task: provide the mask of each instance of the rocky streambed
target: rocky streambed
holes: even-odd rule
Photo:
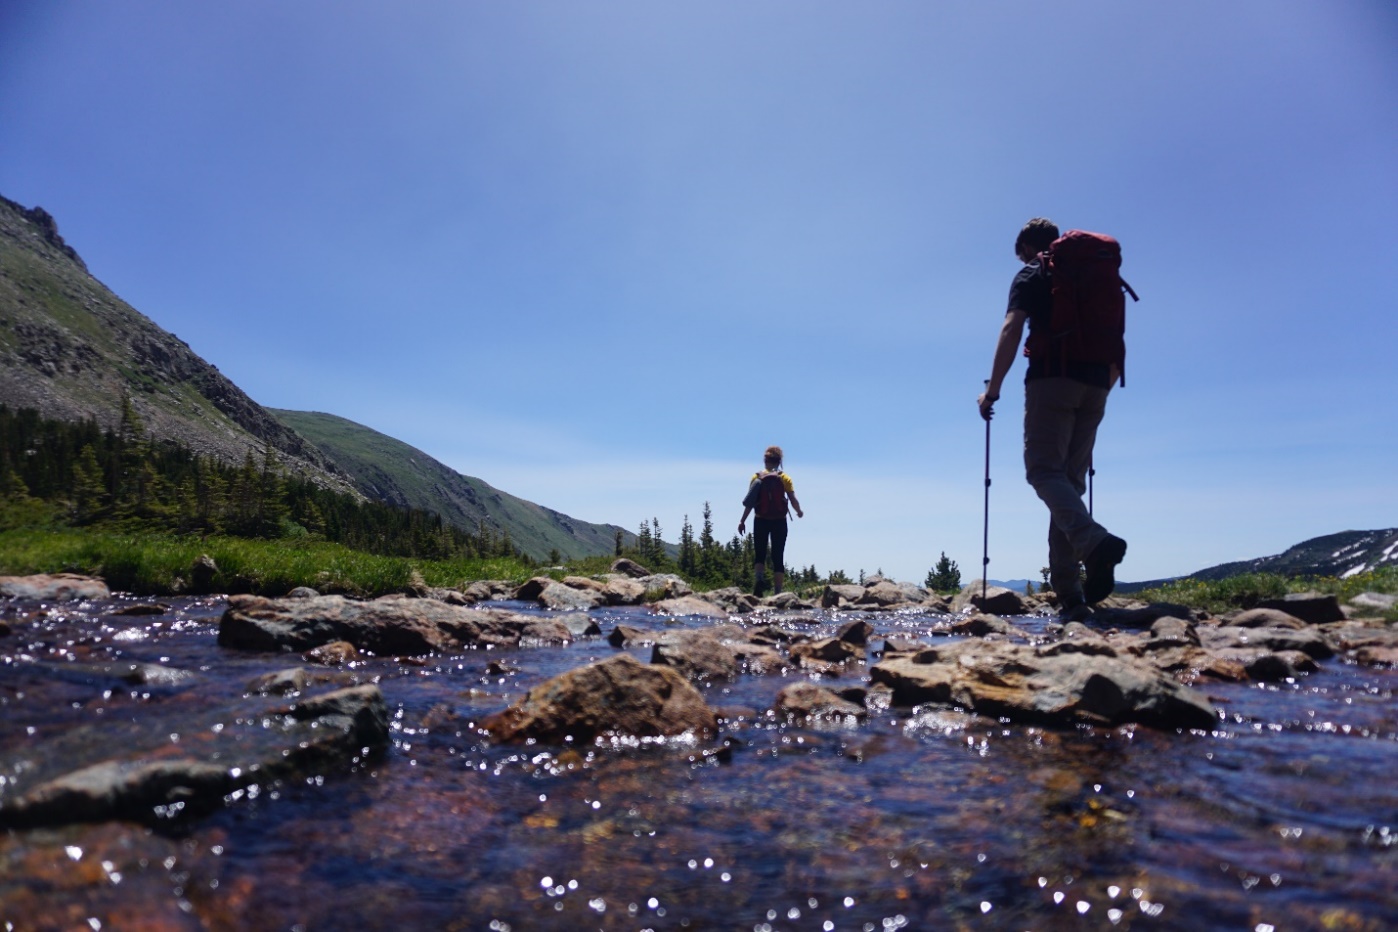
[[[949,601],[893,580],[827,589],[818,602],[689,591],[682,581],[622,564],[607,578],[491,583],[364,601],[300,590],[286,598],[134,599],[80,578],[0,579],[0,919],[10,929],[163,928],[762,929],[1107,928],[1386,929],[1396,924],[1398,634],[1368,602],[1304,596],[1216,618],[1183,606],[1114,602],[1086,623],[1062,623],[1012,592],[968,593]]]

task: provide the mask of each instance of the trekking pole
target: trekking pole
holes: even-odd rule
[[[1088,505],[1090,518],[1093,514],[1093,497],[1094,493],[1093,484],[1093,480],[1095,476],[1095,466],[1090,459],[1088,474],[1088,494],[1089,498]]]
[[[990,473],[991,428],[990,417],[985,418],[986,424],[984,498],[983,542],[982,577],[982,606],[986,602],[988,581],[987,583],[989,558],[988,553],[988,530],[989,498],[991,482]],[[985,384],[988,391],[989,380],[985,380]]]

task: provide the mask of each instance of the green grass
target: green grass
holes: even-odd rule
[[[1312,591],[1336,595],[1342,603],[1363,592],[1398,593],[1398,567],[1386,567],[1342,579],[1334,577],[1304,577],[1292,578],[1266,573],[1244,574],[1217,581],[1183,579],[1131,594],[1136,598],[1151,602],[1172,602],[1216,612],[1252,607],[1264,599],[1279,598],[1287,594]],[[1398,620],[1398,610],[1392,610],[1385,614],[1391,620]]]
[[[190,591],[191,566],[198,557],[207,553],[219,567],[208,590],[223,593],[248,592],[276,597],[298,586],[364,596],[376,596],[405,590],[415,569],[429,587],[458,587],[481,578],[521,581],[531,575],[530,567],[512,558],[433,561],[371,555],[331,543],[274,541],[221,537],[200,538],[153,534],[24,529],[0,532],[0,575],[70,572],[101,577],[115,590],[145,595],[167,595]]]

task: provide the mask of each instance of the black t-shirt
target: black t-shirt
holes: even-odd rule
[[[1027,314],[1031,336],[1040,328],[1048,330],[1052,312],[1052,292],[1050,279],[1039,260],[1035,259],[1020,270],[1013,279],[1007,309],[1023,311]],[[1060,361],[1051,353],[1030,358],[1025,380],[1062,375],[1095,387],[1108,388],[1112,385],[1110,366],[1096,363],[1069,362],[1065,372]]]

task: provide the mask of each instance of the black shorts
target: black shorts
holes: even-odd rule
[[[788,525],[785,519],[767,519],[754,517],[754,535],[755,559],[757,563],[767,564],[768,542],[770,537],[771,557],[770,567],[774,573],[784,573],[783,559],[788,530]]]

